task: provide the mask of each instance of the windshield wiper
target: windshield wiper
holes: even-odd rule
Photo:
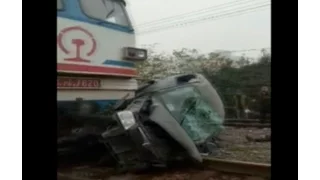
[[[109,2],[111,3],[113,7],[112,10],[110,10],[109,14],[108,12],[105,18],[107,19],[114,11],[115,9],[114,5],[112,1]],[[102,0],[102,2],[104,5],[107,10],[108,8],[108,7],[106,3],[106,1]]]
[[[111,14],[113,13],[115,8],[114,8],[106,15],[106,19],[108,19]]]

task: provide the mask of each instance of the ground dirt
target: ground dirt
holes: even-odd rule
[[[218,150],[213,156],[217,158],[232,160],[247,161],[261,163],[270,163],[271,159],[271,142],[256,142],[248,140],[247,136],[255,138],[262,138],[267,135],[271,134],[270,128],[244,128],[230,127],[226,127],[224,131],[220,135],[217,141],[218,146]]]

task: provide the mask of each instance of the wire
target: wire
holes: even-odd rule
[[[185,13],[160,19],[147,22],[140,24],[139,24],[133,27],[139,27],[148,25],[155,24],[166,21],[175,20],[178,18],[180,19],[187,16],[188,15],[195,15],[203,13],[209,12],[216,9],[218,10],[222,8],[221,7],[225,8],[230,7],[237,5],[245,4],[246,3],[256,1],[256,0],[239,0],[235,1],[227,3],[217,5],[202,9]]]
[[[242,52],[246,52],[255,51],[268,50],[272,48],[270,47],[264,47],[262,48],[253,48],[249,49],[233,50],[219,50],[217,49],[210,52],[214,52],[221,53],[225,52],[229,53]],[[158,45],[160,43],[155,43],[151,45],[146,44],[140,45],[144,47],[142,48],[148,48],[148,45],[152,50],[154,47],[154,45]]]
[[[205,18],[221,14],[221,13],[225,13],[236,12],[240,10],[243,10],[243,8],[254,8],[260,5],[266,5],[264,1],[263,4],[260,3],[256,4],[251,4],[256,6],[253,7],[247,6],[234,8],[232,9],[222,11],[209,14],[203,15],[204,16],[199,16],[196,18],[192,18],[185,20],[179,20],[179,22],[170,23],[164,24],[164,25],[168,25],[173,24],[182,23],[191,21]],[[163,24],[159,23],[162,25],[148,27],[146,28],[140,28],[140,32],[141,30],[142,29],[146,29],[150,28],[159,27],[163,26]]]
[[[216,20],[231,17],[238,16],[252,12],[256,12],[256,11],[260,10],[265,7],[270,6],[270,4],[264,4],[266,5],[262,5],[254,7],[238,10],[236,11],[223,14],[215,15],[211,15],[207,17],[202,17],[198,19],[185,21],[180,23],[169,24],[166,26],[157,26],[150,29],[141,31],[137,31],[137,33],[135,34],[139,35],[148,33],[155,32],[166,29],[188,25],[197,23],[209,20]]]

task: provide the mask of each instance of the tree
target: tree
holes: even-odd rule
[[[233,94],[237,89],[241,89],[245,94],[253,94],[259,91],[259,88],[264,85],[270,85],[271,55],[265,50],[261,50],[261,56],[255,64],[253,60],[247,57],[243,54],[237,61],[230,59],[230,52],[226,51],[215,52],[211,52],[207,54],[201,54],[198,50],[183,48],[179,50],[174,50],[172,54],[160,53],[156,53],[154,50],[155,45],[151,45],[148,49],[149,54],[148,59],[137,66],[140,77],[149,79],[165,77],[169,75],[184,73],[203,73],[209,81],[216,87],[221,94]]]
[[[270,86],[271,56],[265,49],[261,50],[261,55],[257,62],[255,62],[244,54],[237,60],[230,59],[230,52],[226,51],[215,52],[211,52],[207,54],[202,54],[195,49],[191,49],[183,48],[179,50],[174,50],[171,54],[161,53],[157,53],[154,51],[155,45],[151,45],[148,49],[148,59],[144,62],[138,64],[137,66],[140,78],[152,79],[165,77],[169,75],[184,73],[201,73],[214,85],[224,102],[225,106],[232,105],[232,97],[237,90],[241,90],[250,99],[257,99],[261,86]],[[251,106],[251,108],[255,109],[258,107]]]

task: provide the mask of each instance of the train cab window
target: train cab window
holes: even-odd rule
[[[121,0],[89,0],[91,1],[85,0],[80,0],[81,7],[83,11],[88,17],[101,20],[104,21],[113,23],[124,26],[130,26],[129,20],[123,3]]]
[[[63,0],[57,0],[57,10],[62,10],[63,8]]]

